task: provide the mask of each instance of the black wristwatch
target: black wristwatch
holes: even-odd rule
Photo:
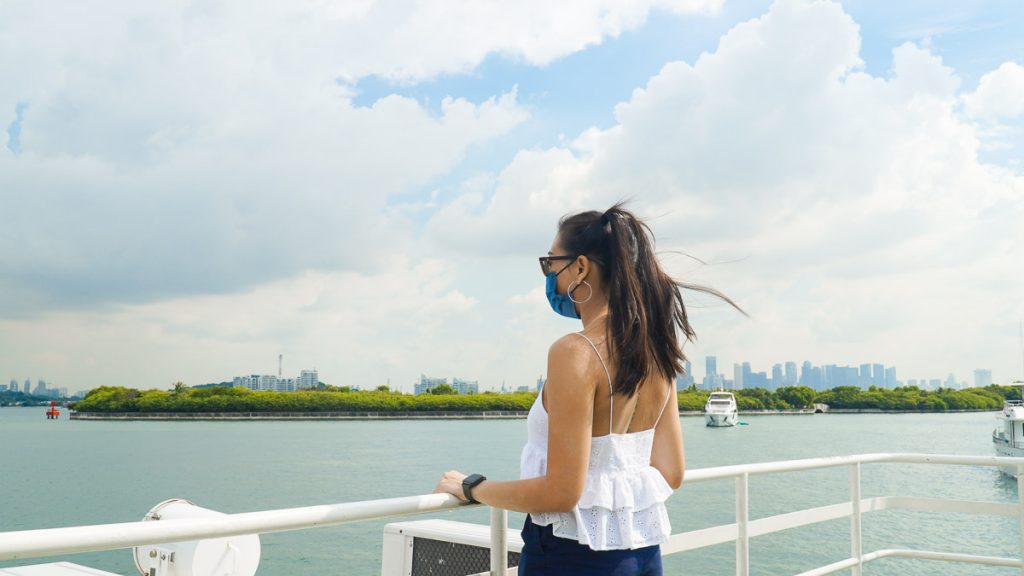
[[[487,479],[485,477],[479,474],[472,474],[466,477],[465,477],[462,483],[463,494],[470,503],[478,503],[478,501],[474,499],[471,493],[471,489]]]

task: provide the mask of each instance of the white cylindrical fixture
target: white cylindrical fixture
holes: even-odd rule
[[[146,576],[153,574],[157,576],[254,576],[259,564],[261,549],[258,534],[256,534],[134,547],[134,559],[140,574]],[[144,516],[143,521],[152,521],[226,516],[226,514],[197,506],[185,499],[169,499],[155,506]]]

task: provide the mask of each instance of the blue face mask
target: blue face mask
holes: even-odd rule
[[[556,273],[552,271],[546,275],[546,295],[553,310],[557,313],[568,318],[579,319],[580,317],[576,311],[575,305],[567,294],[558,294],[556,286],[557,282],[557,277]]]

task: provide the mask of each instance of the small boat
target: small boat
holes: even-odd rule
[[[996,453],[1000,456],[1020,457],[1024,456],[1024,400],[1005,400],[1003,410],[996,415],[997,425],[992,435],[992,439]],[[1024,365],[1024,322],[1022,322],[1020,330],[1022,365]],[[1016,469],[1000,467],[1000,470],[1009,475],[1016,476],[1018,472]],[[1024,381],[1017,380],[1012,384],[1021,386],[1022,398],[1024,398]]]
[[[705,418],[706,426],[713,427],[724,427],[735,426],[738,421],[738,410],[736,401],[734,395],[728,392],[712,392],[705,406]]]

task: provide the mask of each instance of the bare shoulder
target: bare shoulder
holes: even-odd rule
[[[570,363],[575,364],[587,359],[587,353],[593,354],[589,344],[578,333],[570,333],[562,336],[551,345],[549,349],[549,363],[556,361],[560,364]]]
[[[574,382],[587,381],[592,369],[591,361],[594,357],[594,352],[587,341],[577,334],[571,333],[563,336],[554,342],[549,349],[548,360],[548,368],[549,380],[568,382]],[[579,389],[578,385],[573,387]]]

